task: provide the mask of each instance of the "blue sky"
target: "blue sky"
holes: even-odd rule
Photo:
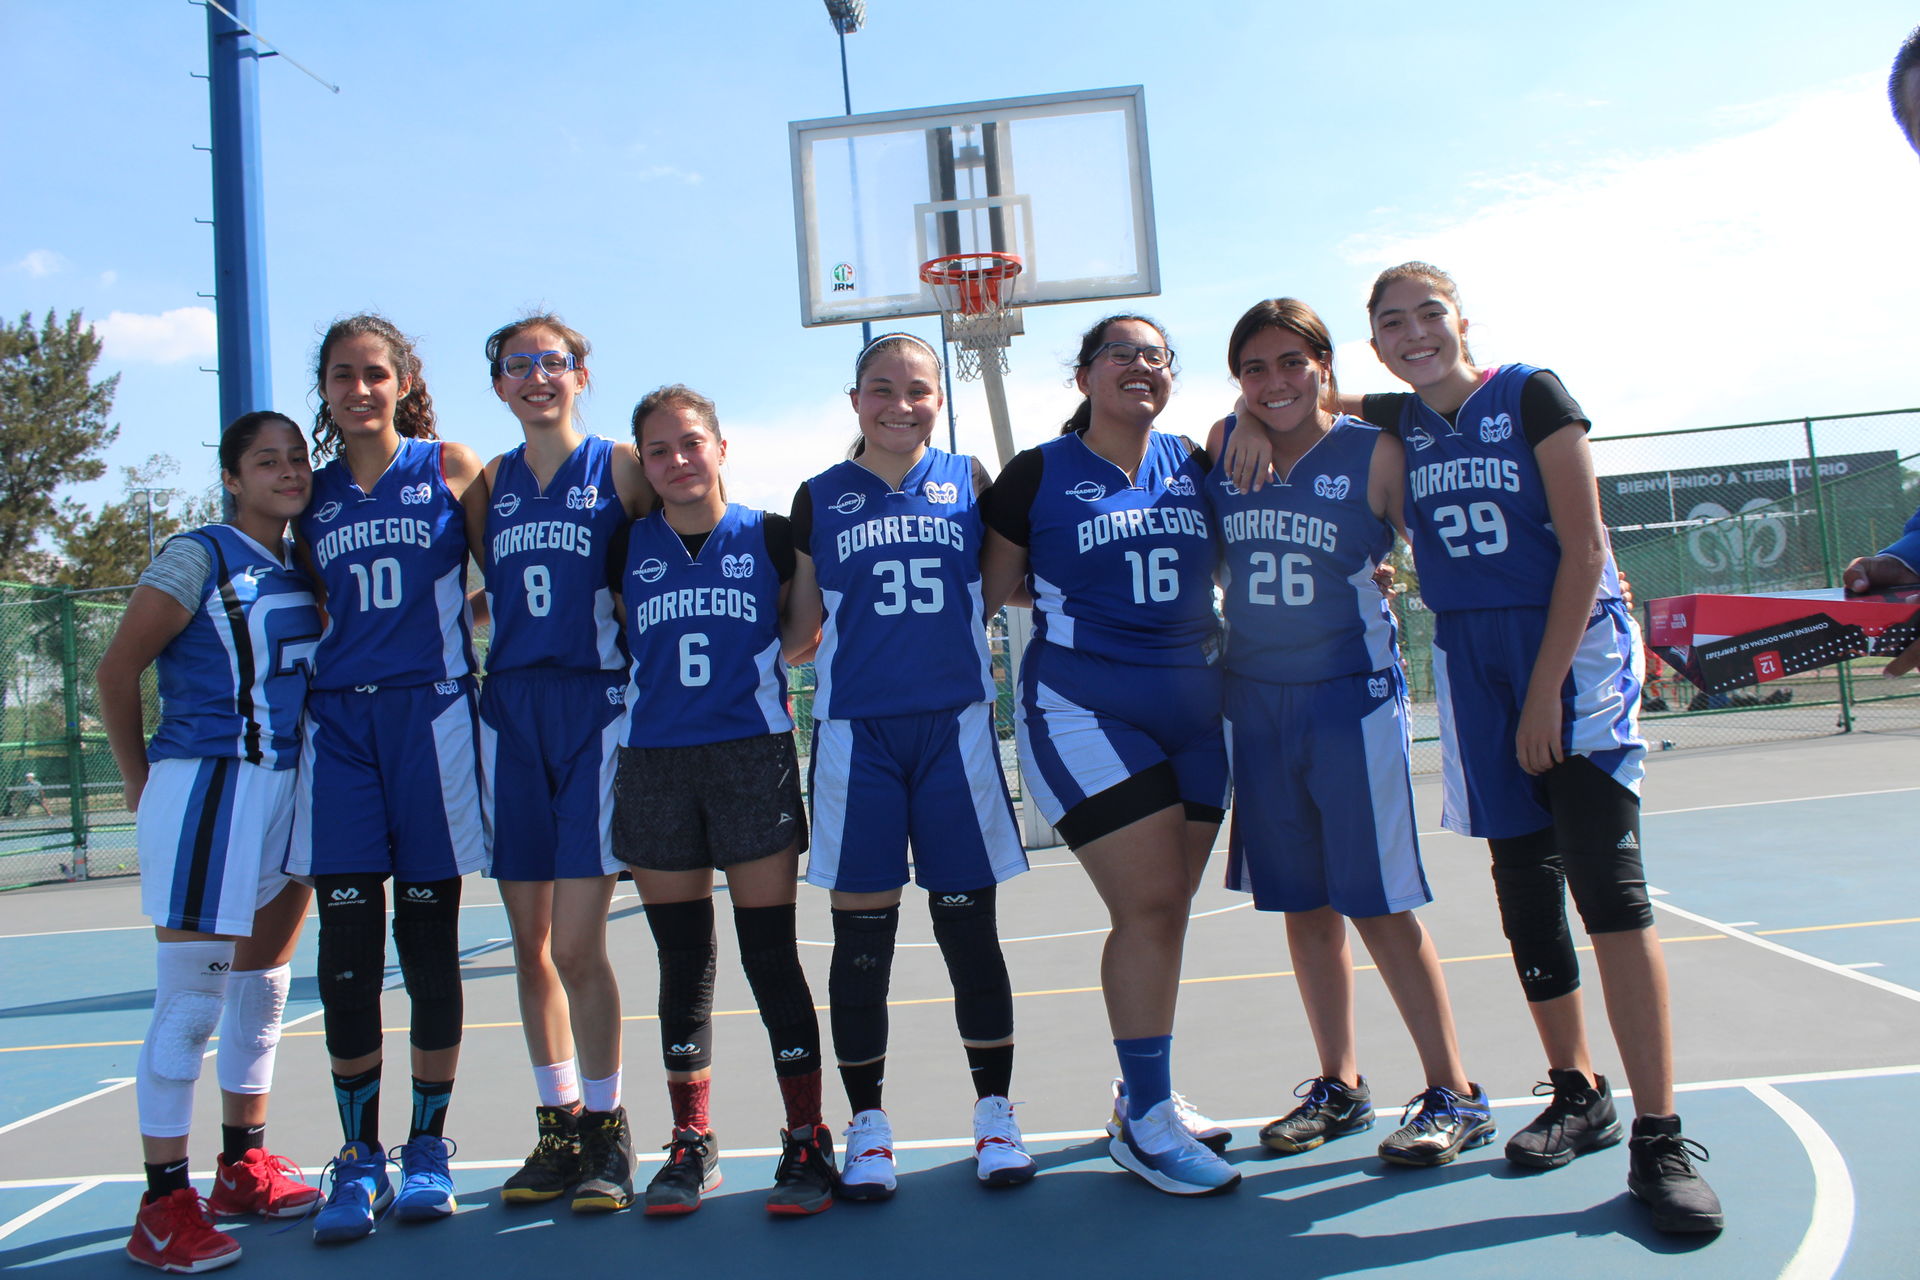
[[[1784,3],[1290,5],[870,0],[868,27],[848,40],[856,112],[1141,83],[1145,85],[1164,293],[1142,307],[1166,322],[1185,370],[1165,425],[1199,434],[1231,401],[1223,341],[1241,310],[1260,297],[1291,293],[1320,307],[1341,344],[1342,381],[1361,390],[1392,385],[1364,350],[1363,297],[1378,268],[1414,256],[1440,262],[1460,279],[1482,362],[1520,359],[1557,368],[1604,434],[1915,404],[1911,328],[1920,165],[1889,120],[1882,85],[1893,52],[1919,15],[1909,3],[1855,0],[1819,13]],[[786,122],[839,113],[838,46],[819,0],[566,4],[258,0],[258,29],[342,89],[336,97],[279,59],[261,68],[268,277],[276,407],[308,421],[313,344],[331,317],[372,306],[419,336],[444,434],[492,454],[518,441],[512,418],[491,396],[479,348],[487,331],[531,305],[556,308],[596,344],[590,427],[620,435],[633,402],[657,384],[682,380],[714,396],[732,438],[732,491],[743,500],[783,507],[795,484],[832,461],[854,428],[842,391],[859,330],[799,327]],[[203,10],[177,0],[113,0],[55,5],[6,0],[9,198],[0,202],[0,310],[83,309],[108,337],[104,370],[121,372],[115,464],[171,453],[194,488],[209,480],[217,419],[211,317],[208,171]],[[1013,348],[1009,390],[1021,444],[1046,437],[1073,405],[1062,363],[1098,307],[1034,308]],[[957,396],[962,450],[992,453],[982,400],[972,387]],[[1887,443],[1862,427],[1844,448]],[[118,497],[104,480],[81,496]]]

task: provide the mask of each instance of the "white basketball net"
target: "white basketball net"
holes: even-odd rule
[[[1009,274],[983,255],[981,260],[989,265],[983,269],[963,268],[947,270],[947,280],[923,275],[942,310],[947,341],[959,350],[954,367],[961,380],[979,380],[987,359],[993,360],[1000,374],[1008,371],[1008,350],[1016,314],[1012,304],[1019,271],[1018,259],[1013,260],[1013,269]]]

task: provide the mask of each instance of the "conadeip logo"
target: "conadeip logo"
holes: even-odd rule
[[[1107,493],[1106,487],[1098,482],[1091,480],[1085,480],[1065,491],[1067,495],[1089,503],[1098,501],[1104,498]]]
[[[1222,478],[1218,483],[1225,495],[1229,497],[1243,496],[1243,492],[1231,478]]]
[[[493,510],[503,518],[510,517],[516,512],[521,504],[521,497],[517,494],[510,493],[502,496],[493,506]]]
[[[721,562],[721,570],[724,577],[742,579],[750,577],[754,573],[755,559],[751,552],[738,555],[726,555]]]
[[[1323,474],[1315,478],[1313,490],[1317,496],[1336,501],[1344,499],[1351,490],[1351,479],[1344,475],[1336,477]]]
[[[1405,429],[1405,440],[1413,446],[1416,451],[1424,451],[1434,444],[1435,440],[1431,433],[1421,426],[1415,425]]]
[[[852,492],[840,495],[830,506],[830,510],[842,515],[853,515],[863,508],[866,500],[865,495]]]
[[[656,558],[648,558],[632,571],[633,576],[639,577],[643,583],[651,584],[660,580],[667,573],[667,566],[663,561]]]
[[[855,291],[856,271],[851,263],[842,262],[834,266],[831,272],[832,283],[830,292],[838,293]]]
[[[343,508],[339,501],[328,501],[315,512],[315,520],[320,523],[330,523],[338,516]]]

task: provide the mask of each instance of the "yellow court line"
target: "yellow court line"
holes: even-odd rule
[[[1790,934],[1897,925],[1920,924],[1920,917],[1915,917],[1750,931],[1757,935]],[[0,1047],[0,1054],[114,1047],[135,1047],[144,1043],[140,1039]],[[1182,978],[1181,986],[1231,982],[1284,979],[1296,976],[1292,970]],[[1015,998],[1096,994],[1103,989],[1097,985],[1014,992]],[[1662,937],[1662,945],[1729,941],[1728,934],[1711,933],[1700,935]],[[1442,958],[1440,964],[1454,964],[1511,960],[1510,953],[1502,952]],[[889,1008],[952,1004],[952,995],[887,1001]],[[463,1031],[522,1028],[522,1020],[464,1024]],[[714,1010],[713,1017],[758,1016],[758,1009]],[[283,1039],[324,1036],[324,1029],[285,1031]],[[657,1014],[623,1015],[621,1022],[658,1022]],[[406,1026],[382,1028],[383,1034],[408,1031]],[[1355,965],[1355,972],[1376,971],[1376,965]],[[1591,944],[1577,947],[1576,951],[1591,953]],[[815,1005],[817,1012],[828,1013],[828,1005]]]

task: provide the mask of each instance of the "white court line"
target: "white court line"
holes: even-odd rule
[[[119,1090],[134,1082],[132,1078],[111,1078],[100,1082],[106,1087],[39,1112],[0,1126],[0,1135],[13,1130]]]
[[[1847,1163],[1833,1139],[1806,1111],[1769,1084],[1751,1085],[1749,1091],[1775,1112],[1796,1135],[1807,1154],[1815,1178],[1811,1219],[1799,1247],[1780,1274],[1781,1280],[1829,1280],[1838,1272],[1850,1242],[1855,1218],[1855,1192]]]
[[[1722,810],[1883,795],[1920,791],[1920,787],[1902,787],[1845,793],[1833,793],[1711,805],[1643,812],[1643,818]],[[1421,838],[1455,834],[1447,829],[1442,828],[1418,833]]]
[[[1051,940],[1087,936],[1098,936],[1110,933],[1110,926],[1033,935],[1000,938],[1002,944]],[[1253,901],[1247,901],[1190,914],[1189,921],[1250,908]],[[938,942],[896,942],[896,949],[924,949],[938,947]],[[806,939],[796,939],[800,946],[831,947],[834,942]]]
[[[99,1185],[99,1180],[85,1180],[73,1185],[54,1197],[0,1225],[0,1241],[5,1239],[40,1218]]]
[[[1756,935],[1736,927],[1684,909],[1665,901],[1655,901],[1653,905],[1697,924],[1720,931],[1728,936],[1781,955],[1915,1002],[1920,1002],[1920,991],[1885,980],[1844,965],[1834,963]]]
[[[1675,1092],[1698,1092],[1740,1089],[1751,1091],[1771,1086],[1846,1081],[1920,1075],[1920,1063],[1894,1066],[1852,1069],[1679,1083]],[[84,1177],[0,1180],[0,1191],[67,1187],[81,1181],[91,1185],[114,1184],[144,1184],[145,1174],[115,1174]],[[1027,1133],[1026,1142],[1079,1142],[1106,1138],[1105,1128]],[[895,1149],[972,1149],[975,1140],[970,1137],[896,1141]],[[451,1161],[451,1169],[476,1171],[518,1169],[524,1157],[499,1160]],[[721,1156],[724,1160],[773,1158],[782,1154],[779,1147],[727,1148]],[[1528,1095],[1491,1101],[1494,1108],[1540,1107],[1542,1098]],[[1249,1129],[1268,1123],[1271,1114],[1218,1121],[1234,1129]],[[635,1164],[662,1163],[664,1154],[638,1153]],[[199,1180],[213,1177],[213,1170],[192,1171],[191,1176]],[[317,1175],[324,1166],[302,1169],[309,1176]],[[1615,1091],[1615,1099],[1630,1097],[1630,1090]]]

